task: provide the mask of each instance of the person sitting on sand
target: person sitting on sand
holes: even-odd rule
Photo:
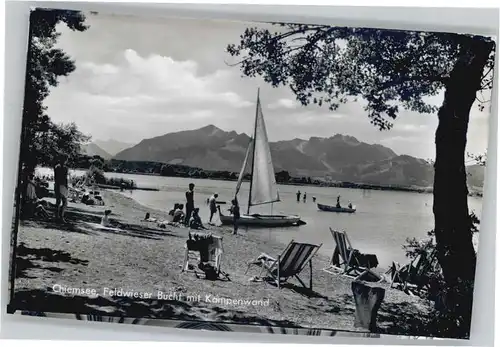
[[[173,218],[172,222],[177,223],[178,223],[182,222],[185,218],[184,211],[183,213],[184,205],[182,204],[177,204],[177,208],[174,212]]]
[[[217,212],[217,205],[216,200],[218,196],[218,195],[216,192],[214,195],[209,198],[209,204],[210,214],[209,223],[212,223],[212,219],[215,213],[216,214]]]
[[[173,207],[168,213],[169,216],[174,216],[174,213],[177,209],[179,204],[177,203],[175,203]]]
[[[32,175],[29,175],[27,183],[27,188],[26,199],[23,204],[22,211],[24,216],[28,215],[32,215],[44,219],[49,219],[49,213],[45,210],[44,205],[47,202],[39,199],[36,192],[37,187],[35,183]]]
[[[199,218],[199,208],[195,208],[192,212],[191,216],[189,220],[189,227],[192,229],[208,229],[203,226],[200,216]]]
[[[147,212],[144,218],[144,221],[149,222],[156,222],[157,220],[156,218],[152,218],[151,219],[150,214],[151,213]]]
[[[110,227],[111,225],[110,221],[109,220],[109,215],[110,215],[112,211],[110,210],[105,210],[104,215],[101,220],[101,225],[105,227]]]
[[[82,197],[81,202],[85,204],[86,205],[94,205],[95,203],[94,199],[91,198],[89,192],[85,191]]]

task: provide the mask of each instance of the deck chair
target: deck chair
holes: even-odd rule
[[[264,271],[266,272],[279,288],[292,277],[296,278],[304,288],[312,290],[312,259],[322,245],[323,244],[318,245],[303,243],[299,243],[292,240],[281,254],[276,258],[275,258],[263,253],[253,261],[249,263],[245,275],[252,265],[261,267],[260,277]],[[310,272],[309,286],[306,285],[298,275],[308,263]]]
[[[355,255],[355,251],[345,231],[336,231],[330,228],[330,231],[336,244],[329,266],[322,270],[331,274],[339,274],[356,279],[354,280],[360,279],[367,275],[374,277],[379,281],[382,281],[381,277],[370,270],[370,266],[363,266],[359,263],[359,259]]]
[[[190,264],[196,269],[195,265],[190,263],[191,260],[199,264],[200,262],[209,263],[215,268],[218,276],[222,274],[221,268],[222,256],[224,252],[223,245],[223,239],[222,237],[209,234],[200,233],[196,233],[190,232],[190,239],[186,241],[185,246],[185,253],[183,262],[182,267],[182,272],[190,271]],[[197,236],[205,237],[210,236],[212,241],[211,243],[207,245],[207,249],[201,252],[197,247],[193,247],[193,244],[188,241],[195,238]]]
[[[428,281],[426,281],[427,275],[436,266],[437,256],[437,251],[433,250],[430,254],[426,253],[422,253],[418,255],[409,263],[401,267],[398,263],[393,262],[392,267],[387,272],[391,277],[391,288],[393,288],[395,284],[401,287],[403,291],[414,290],[420,291],[422,289],[427,289]]]

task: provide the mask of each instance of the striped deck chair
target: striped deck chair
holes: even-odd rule
[[[329,266],[323,269],[323,271],[333,274],[341,274],[351,278],[358,279],[368,274],[380,281],[383,279],[368,268],[370,267],[362,266],[354,255],[354,249],[345,231],[336,231],[330,228],[330,231],[336,244]]]
[[[261,267],[260,277],[265,270],[272,280],[277,286],[279,288],[291,278],[294,277],[298,280],[303,287],[312,290],[312,276],[313,272],[312,267],[312,259],[322,245],[309,244],[305,243],[299,243],[292,240],[281,254],[276,258],[275,258],[263,253],[253,261],[248,264],[246,274],[251,266],[253,265]],[[298,276],[307,264],[309,265],[309,286],[306,285],[299,276]]]
[[[416,289],[418,293],[421,289],[428,290],[428,273],[434,269],[437,264],[437,251],[434,250],[429,254],[425,252],[418,255],[409,263],[403,266],[393,262],[393,267],[391,267],[387,273],[390,273],[391,277],[391,289],[396,284],[402,288],[402,290],[407,291],[410,289]]]

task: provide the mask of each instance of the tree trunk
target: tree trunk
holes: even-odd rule
[[[468,206],[468,192],[465,165],[465,155],[469,117],[470,110],[475,100],[477,91],[481,88],[481,83],[483,71],[493,46],[479,39],[465,39],[460,48],[460,55],[447,83],[443,103],[438,113],[439,121],[435,136],[436,152],[434,187],[434,199],[433,210],[435,218],[435,233],[439,260],[447,286],[446,291],[446,304],[448,313],[453,319],[457,332],[464,337],[469,335],[472,306],[472,298],[475,273],[476,257],[472,241],[471,223]]]

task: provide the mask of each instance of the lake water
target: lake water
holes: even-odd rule
[[[368,190],[341,188],[278,185],[281,202],[273,204],[273,213],[296,214],[308,224],[302,226],[277,229],[248,229],[247,232],[262,234],[265,239],[276,240],[286,243],[292,240],[323,244],[319,252],[330,256],[334,248],[334,242],[328,227],[347,232],[353,246],[364,253],[373,253],[377,255],[381,267],[388,267],[392,261],[407,262],[402,246],[407,237],[425,238],[427,231],[433,229],[432,194],[405,192]],[[128,191],[122,193],[153,209],[170,210],[176,202],[184,203],[186,190],[190,181],[195,184],[195,203],[200,209],[200,215],[204,221],[208,221],[209,211],[205,200],[216,192],[220,195],[217,200],[230,202],[234,194],[236,182],[125,174],[113,173],[106,173],[106,177],[114,177],[134,180],[138,187],[157,188],[161,191]],[[317,198],[316,202],[335,205],[337,195],[341,195],[341,203],[346,206],[349,200],[357,209],[355,214],[321,212],[312,201],[313,195]],[[469,197],[469,207],[480,219],[482,199],[478,197]],[[271,213],[271,206],[257,206],[250,211],[254,213]],[[307,193],[306,203],[296,201],[296,190]],[[249,182],[243,182],[241,196],[248,196]],[[38,169],[40,174],[53,174],[51,169]],[[242,212],[246,212],[245,201],[240,201]],[[72,170],[72,175],[81,175],[84,171]],[[222,210],[229,208],[229,205],[221,205]]]

